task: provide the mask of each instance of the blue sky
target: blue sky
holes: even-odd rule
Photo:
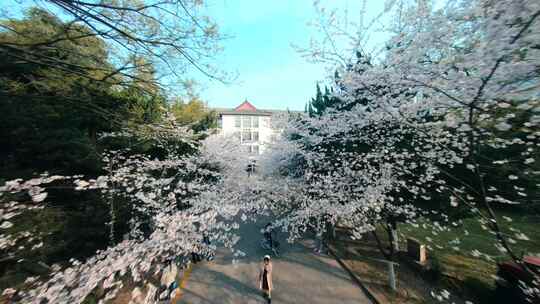
[[[325,81],[327,75],[325,66],[308,62],[293,48],[292,44],[303,47],[307,46],[311,38],[319,34],[306,23],[314,20],[316,16],[312,0],[207,0],[208,13],[218,24],[223,34],[232,37],[222,42],[224,50],[216,59],[215,66],[237,77],[230,85],[208,79],[194,71],[188,77],[195,79],[199,85],[197,91],[210,107],[235,107],[246,99],[258,108],[267,109],[280,109],[303,110],[306,103],[314,96],[316,82]],[[326,9],[348,9],[350,18],[359,18],[362,0],[319,0]],[[14,0],[2,0],[8,5],[2,9],[19,18],[23,9],[32,5],[34,1]],[[383,11],[385,0],[367,0],[366,11],[366,21]],[[379,43],[384,38],[380,35],[373,38]]]
[[[290,44],[307,46],[311,37],[316,34],[307,24],[316,16],[312,0],[277,0],[269,1],[247,0],[214,0],[209,6],[210,14],[218,23],[223,33],[234,36],[223,43],[224,50],[216,62],[219,67],[239,76],[233,84],[227,85],[214,81],[209,81],[198,77],[200,95],[212,107],[234,107],[246,99],[252,102],[257,108],[303,110],[306,103],[314,95],[316,82],[326,80],[325,66],[308,63]],[[333,7],[348,8],[352,16],[359,16],[358,0],[328,0],[329,5]],[[366,8],[369,15],[382,11],[383,0],[370,0]]]

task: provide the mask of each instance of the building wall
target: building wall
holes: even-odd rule
[[[246,113],[242,115],[222,114],[221,117],[221,129],[223,134],[236,136],[241,144],[246,146],[246,152],[248,148],[253,154],[257,153],[255,147],[247,147],[250,146],[258,146],[258,154],[262,153],[267,147],[267,143],[269,143],[274,132],[271,128],[271,116],[265,116]],[[247,117],[252,117],[258,121],[258,126],[254,126],[250,123],[251,126],[248,128],[244,127],[244,120]],[[240,117],[241,122],[241,126],[237,127],[236,123],[237,117]],[[258,139],[254,141],[254,137],[254,132],[258,133]],[[247,132],[251,132],[251,139],[245,136]]]
[[[235,127],[235,115],[222,115],[221,117],[222,121],[221,126],[222,132],[226,135],[234,135],[232,134],[238,130]]]

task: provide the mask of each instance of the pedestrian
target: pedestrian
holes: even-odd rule
[[[210,248],[208,247],[212,244],[211,243],[208,233],[206,232],[207,231],[203,232],[203,238],[202,242],[205,246],[206,253],[206,257],[207,261],[211,261],[214,259],[214,255]]]
[[[192,261],[195,265],[198,262],[202,261],[202,260],[201,256],[199,252],[200,252],[201,248],[200,244],[196,244],[196,251],[192,251],[191,256],[192,254]]]
[[[272,264],[269,255],[265,255],[263,259],[263,264],[258,276],[258,283],[259,287],[263,292],[263,296],[267,298],[267,300],[268,304],[272,303],[271,302],[271,292],[273,288],[272,283]]]
[[[268,242],[270,249],[274,248],[273,247],[272,230],[272,225],[273,224],[269,223],[265,226],[264,230],[264,234],[263,235],[267,242]]]

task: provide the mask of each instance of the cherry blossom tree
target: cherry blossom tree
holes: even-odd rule
[[[47,202],[46,185],[59,180],[73,181],[77,189],[100,191],[106,196],[127,198],[133,205],[135,211],[130,236],[84,261],[75,261],[67,268],[55,270],[48,278],[29,278],[30,292],[20,292],[25,302],[80,302],[98,286],[107,291],[106,298],[112,298],[122,285],[122,279],[128,276],[137,282],[155,270],[164,257],[213,249],[200,245],[204,230],[212,239],[231,247],[240,237],[234,233],[239,221],[256,220],[256,215],[273,215],[273,225],[289,233],[291,242],[311,232],[324,238],[338,221],[351,227],[354,239],[375,230],[377,225],[384,224],[394,242],[397,222],[414,223],[415,219],[428,213],[416,204],[444,199],[451,208],[464,208],[476,216],[489,235],[493,235],[497,248],[536,277],[536,282],[525,288],[530,295],[538,294],[538,274],[526,266],[512,248],[513,238],[529,238],[519,230],[502,230],[495,205],[529,205],[538,195],[538,127],[539,121],[540,4],[533,0],[499,1],[480,0],[466,1],[449,0],[441,7],[432,6],[429,1],[401,2],[387,6],[387,13],[394,12],[394,21],[388,29],[391,37],[384,47],[373,52],[365,51],[365,35],[349,35],[355,59],[345,59],[334,74],[334,95],[339,101],[320,116],[310,117],[292,114],[279,121],[282,134],[260,161],[261,174],[248,177],[245,171],[247,160],[226,138],[215,135],[200,143],[188,131],[172,124],[145,126],[135,132],[136,137],[154,140],[164,151],[159,159],[124,151],[110,151],[106,156],[107,174],[87,181],[81,176],[59,177],[46,175],[27,181],[10,181],[0,188],[2,204],[2,229],[10,229],[19,213],[28,208],[40,208]],[[180,155],[175,142],[193,146],[191,155]],[[1,235],[0,244],[7,247],[16,244],[15,237]],[[439,214],[445,221],[432,224],[438,227],[450,222],[448,214]],[[335,43],[329,56],[335,59],[340,51]],[[493,260],[489,255],[476,250],[470,254]],[[325,43],[332,43],[332,37],[344,37],[327,32]],[[313,47],[314,56],[325,56],[320,47]],[[108,136],[133,136],[133,131]]]
[[[496,247],[536,277],[536,286],[528,286],[530,293],[538,293],[538,274],[526,266],[512,248],[515,239],[529,238],[516,228],[502,229],[497,214],[497,205],[529,206],[538,195],[538,139],[540,7],[536,1],[478,1],[447,1],[439,8],[427,1],[402,1],[394,5],[393,23],[388,27],[389,41],[379,50],[367,53],[363,47],[365,36],[346,35],[352,42],[355,61],[340,55],[339,42],[344,36],[337,32],[337,15],[331,11],[322,28],[324,38],[322,44],[312,45],[311,54],[316,61],[339,63],[334,78],[334,94],[341,101],[319,117],[291,119],[286,137],[296,148],[295,152],[285,151],[294,170],[284,171],[292,178],[290,172],[301,171],[294,185],[288,180],[288,213],[280,224],[294,231],[301,231],[308,225],[320,233],[326,230],[325,223],[346,222],[352,227],[354,237],[375,229],[376,224],[387,222],[391,227],[396,220],[410,222],[429,211],[420,210],[417,203],[446,199],[449,207],[462,207],[475,215],[488,235],[493,235]],[[452,222],[447,214],[439,214],[443,221],[434,223],[441,229]],[[493,257],[475,250],[469,254],[493,261]]]
[[[104,137],[130,137],[135,142],[149,138],[166,152],[161,158],[151,158],[146,155],[130,153],[135,147],[104,153],[106,174],[93,179],[86,179],[82,176],[52,176],[44,175],[27,181],[17,180],[7,182],[0,190],[2,194],[2,230],[16,225],[16,216],[30,208],[47,208],[47,187],[59,180],[72,182],[74,191],[101,191],[105,197],[110,197],[111,206],[115,197],[122,197],[134,207],[129,236],[118,242],[114,236],[114,222],[111,225],[111,246],[101,251],[84,261],[72,260],[67,268],[53,270],[47,277],[32,277],[27,279],[25,289],[17,294],[25,302],[39,303],[44,300],[60,303],[80,303],[97,288],[105,290],[105,299],[113,299],[127,277],[136,282],[142,282],[147,276],[160,270],[163,261],[193,252],[208,253],[216,248],[202,242],[203,235],[208,235],[216,243],[231,247],[239,238],[233,231],[239,227],[233,219],[241,208],[237,188],[245,185],[238,178],[243,172],[246,163],[242,153],[238,153],[239,145],[230,145],[230,140],[214,135],[201,142],[195,141],[193,133],[188,129],[175,126],[172,118],[161,125],[140,127],[140,129],[102,135]],[[16,244],[17,237],[2,234],[2,247]],[[188,145],[194,148],[193,154],[179,154],[177,145]],[[4,202],[7,197],[20,199]],[[25,202],[26,198],[32,202]]]
[[[516,144],[525,147],[517,158],[523,164],[505,178],[511,182],[518,180],[517,170],[534,179],[532,166],[537,145],[535,109],[538,105],[533,93],[538,91],[538,41],[538,5],[530,1],[498,2],[481,1],[464,3],[449,1],[443,9],[433,11],[422,2],[404,12],[408,16],[390,43],[388,51],[380,64],[367,66],[361,63],[353,71],[344,73],[342,82],[346,90],[342,90],[344,101],[352,103],[361,96],[377,102],[366,106],[356,106],[352,114],[362,113],[361,120],[376,122],[378,129],[388,129],[388,125],[410,130],[386,137],[378,146],[385,150],[396,146],[394,140],[408,133],[413,136],[407,139],[413,143],[406,151],[411,156],[406,163],[415,165],[399,168],[411,170],[423,165],[426,169],[424,174],[415,173],[409,189],[415,194],[424,194],[427,185],[437,184],[440,191],[449,191],[453,201],[469,205],[487,222],[490,230],[495,233],[502,250],[519,263],[519,258],[513,253],[499,227],[492,203],[521,203],[537,190],[533,187],[511,194],[498,192],[497,187],[489,185],[496,177],[485,178],[487,174],[499,173],[491,167],[505,160],[489,159],[495,152],[487,153],[490,148],[500,155],[511,155]],[[462,165],[471,171],[473,177],[456,179],[450,170]],[[529,117],[523,128],[515,123],[518,115]],[[523,131],[523,138],[508,138],[508,131]],[[414,99],[410,100],[409,92],[414,92]],[[501,113],[501,109],[509,109],[507,113]],[[378,88],[384,83],[384,90]]]

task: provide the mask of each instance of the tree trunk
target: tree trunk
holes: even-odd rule
[[[116,220],[116,216],[114,202],[115,183],[113,182],[112,181],[111,189],[109,189],[108,198],[109,204],[110,226],[109,237],[111,245],[112,247],[116,243],[115,240],[115,232],[114,227]],[[109,162],[109,180],[113,179],[112,178],[113,167],[114,157]]]
[[[392,229],[389,223],[388,222],[385,226],[385,229],[388,237],[389,243],[389,247],[388,245],[390,259],[394,256],[395,250],[394,252],[393,240],[393,236]]]
[[[383,245],[382,244],[375,230],[373,230],[372,233],[376,241],[377,245],[379,249],[379,250],[386,259],[391,260],[392,258],[392,257],[391,253],[386,252]]]
[[[334,225],[329,222],[327,222],[326,227],[326,232],[327,238],[326,236],[327,241],[331,241],[335,239],[336,235],[335,229],[335,225]]]
[[[397,227],[397,222],[394,220],[390,220],[389,224],[388,226],[390,231],[389,235],[389,239],[391,243],[392,252],[396,254],[399,250],[399,239]]]

